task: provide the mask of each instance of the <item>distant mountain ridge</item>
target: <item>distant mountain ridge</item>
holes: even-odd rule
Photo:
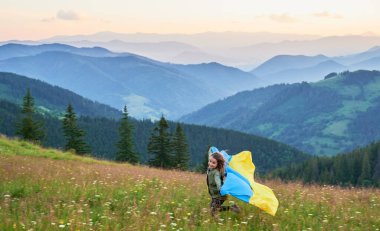
[[[100,47],[87,47],[79,48],[63,44],[56,43],[52,44],[30,45],[19,44],[13,43],[10,43],[0,46],[0,60],[18,57],[31,56],[40,54],[44,52],[54,51],[67,52],[74,54],[95,57],[108,57],[123,56],[127,56],[129,53],[114,53],[104,48]]]
[[[359,63],[372,58],[380,57],[380,46],[375,46],[363,52],[358,53],[350,55],[344,56],[334,57],[333,59],[338,62],[344,65],[352,65],[356,63]]]
[[[327,60],[310,67],[289,69],[284,70],[276,73],[270,74],[262,78],[273,83],[299,83],[304,81],[309,82],[316,82],[323,79],[324,76],[332,72],[341,72],[347,70],[347,67],[340,64],[332,60]]]
[[[271,43],[267,42],[231,49],[231,57],[239,56],[248,58],[249,57],[253,60],[257,59],[257,54],[261,54],[260,59],[264,61],[278,55],[301,55],[314,56],[320,54],[333,57],[340,56],[344,56],[370,49],[372,47],[380,45],[380,36],[372,36],[352,35],[350,36],[332,36],[314,39],[312,40],[301,40],[283,41],[275,43]]]
[[[329,58],[323,55],[312,56],[298,55],[278,55],[268,60],[250,72],[256,75],[263,76],[275,73],[281,71],[291,69],[297,69],[310,67],[318,64],[325,61],[329,60]]]
[[[350,71],[363,70],[380,70],[380,48],[376,46],[364,52],[345,56],[329,57],[322,55],[313,56],[297,55],[281,55],[273,57],[251,71],[252,73],[265,80],[273,84],[278,83],[295,83],[304,81],[309,82],[315,82],[323,79],[323,77],[332,72],[340,72],[348,70]]]
[[[334,155],[341,152],[350,150],[359,145],[365,145],[374,140],[380,139],[380,117],[376,116],[380,114],[380,71],[356,71],[354,72],[345,72],[328,79],[314,83],[282,84],[240,93],[209,105],[182,118],[182,122],[228,128],[259,135],[280,141],[298,148],[309,153],[321,155]]]
[[[81,55],[69,52],[56,51],[56,47],[51,51],[46,51],[44,46],[33,46],[34,49],[43,48],[42,53],[26,56],[21,56],[0,60],[0,71],[12,72],[44,81],[70,90],[87,98],[110,105],[115,108],[121,108],[126,104],[131,115],[137,118],[150,118],[157,119],[163,114],[172,119],[195,110],[213,101],[233,94],[241,90],[252,89],[264,85],[262,81],[253,75],[234,68],[212,64],[181,66],[168,63],[163,63],[140,56],[129,54],[125,56],[112,56],[94,57],[85,54],[92,53],[92,49],[83,51]],[[5,47],[1,46],[0,51]]]
[[[76,46],[101,46],[114,51],[119,51],[136,53],[140,55],[166,62],[186,64],[191,64],[216,61],[224,65],[237,67],[246,70],[250,69],[275,56],[284,54],[293,55],[303,55],[314,56],[319,54],[323,54],[327,56],[343,56],[369,49],[374,46],[380,46],[380,36],[373,34],[322,37],[313,35],[266,33],[267,32],[255,33],[233,32],[210,32],[195,34],[152,34],[144,33],[126,34],[110,32],[100,32],[95,34],[85,35],[63,36],[58,36],[38,41],[40,43],[63,43]],[[173,42],[183,44],[189,47],[176,46],[175,44],[168,46],[163,43]],[[196,47],[196,49],[190,48],[189,46]],[[140,47],[142,43],[146,47]],[[156,52],[162,48],[162,52]]]
[[[197,53],[202,51],[197,47],[184,43],[172,41],[154,42],[127,42],[120,40],[114,40],[102,42],[98,42],[86,40],[68,42],[69,45],[79,47],[96,47],[98,46],[106,48],[114,52],[125,52],[137,54],[148,57],[152,59],[163,61],[174,62],[178,63],[174,57],[180,56],[187,52]],[[191,60],[188,61],[192,62]]]
[[[144,33],[117,33],[109,31],[105,31],[87,35],[60,36],[56,36],[39,41],[44,43],[59,42],[72,42],[84,40],[98,42],[105,42],[113,40],[117,40],[132,43],[140,42],[147,43],[151,43],[173,41],[189,44],[192,44],[197,47],[206,47],[211,45],[211,47],[235,47],[245,45],[249,45],[253,43],[259,43],[264,41],[271,42],[278,42],[286,40],[307,40],[319,38],[319,36],[310,35],[288,34],[284,34],[264,32],[253,33],[245,32],[208,32],[192,34],[166,34]]]

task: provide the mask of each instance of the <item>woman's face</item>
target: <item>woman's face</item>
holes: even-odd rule
[[[208,163],[209,168],[213,169],[217,167],[217,160],[211,156]]]

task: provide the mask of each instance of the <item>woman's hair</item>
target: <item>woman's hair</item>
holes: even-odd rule
[[[211,156],[215,159],[217,160],[217,164],[216,168],[221,174],[224,180],[225,170],[225,160],[222,154],[218,152],[214,152]]]

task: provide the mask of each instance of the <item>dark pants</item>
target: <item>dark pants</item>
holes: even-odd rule
[[[210,205],[211,211],[211,215],[214,216],[215,216],[218,211],[226,211],[230,210],[230,206],[224,206],[222,205],[227,198],[228,197],[222,197],[220,198],[212,198]]]

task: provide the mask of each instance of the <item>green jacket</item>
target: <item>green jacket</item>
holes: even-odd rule
[[[223,183],[222,180],[220,172],[216,169],[208,169],[207,172],[207,182],[209,193],[212,198],[221,198],[220,191],[220,189]]]

